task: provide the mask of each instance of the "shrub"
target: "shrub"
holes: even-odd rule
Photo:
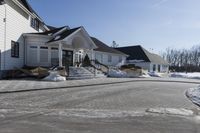
[[[86,67],[91,66],[91,62],[88,55],[86,53],[86,55],[83,61],[83,67]]]

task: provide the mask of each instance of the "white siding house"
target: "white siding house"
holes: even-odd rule
[[[105,65],[114,67],[123,65],[126,61],[127,55],[108,46],[97,39],[90,37],[86,30],[82,27],[79,27],[71,29],[66,26],[59,28],[52,27],[48,28],[41,19],[35,12],[31,7],[26,0],[0,0],[0,66],[1,76],[8,71],[26,66],[35,67],[40,66],[45,67],[49,67],[57,65],[62,66],[78,66],[83,60],[87,54],[91,60],[97,60],[101,63]]]
[[[32,12],[31,13],[32,9],[27,9],[20,0],[4,0],[0,6],[0,41],[1,61],[1,71],[10,70],[16,68],[18,68],[24,66],[25,56],[25,43],[24,38],[22,35],[25,33],[34,32],[38,32],[44,30],[44,28],[41,22],[41,21],[38,20],[40,26],[39,30],[35,30],[35,29],[31,27],[31,18],[38,19],[36,15]],[[18,45],[13,52],[12,54],[12,50],[11,45],[12,43],[14,47],[14,42],[18,42],[16,44]],[[13,55],[17,54],[17,56],[13,56]]]
[[[97,60],[101,63],[108,66],[115,67],[120,67],[120,66],[125,64],[126,60],[126,59],[128,56],[128,55],[121,52],[115,49],[108,46],[104,43],[97,39],[98,38],[91,37],[94,42],[98,48],[96,49],[94,49],[95,55],[95,59]]]
[[[92,61],[93,55],[93,49],[97,48],[93,41],[92,41],[90,37],[83,27],[73,28],[74,29],[69,29],[66,27],[62,27],[60,28],[56,28],[53,30],[48,31],[39,33],[30,33],[24,34],[25,39],[26,43],[25,51],[27,51],[25,55],[26,55],[25,64],[27,66],[33,66],[31,67],[38,66],[49,67],[58,65],[61,66],[65,66],[66,61],[63,61],[64,58],[68,61],[66,65],[72,66],[76,66],[77,63],[81,63],[87,53]]]

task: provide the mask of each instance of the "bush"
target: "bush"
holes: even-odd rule
[[[130,64],[126,65],[122,65],[121,68],[122,69],[133,69],[131,68],[136,69],[141,69],[141,67],[137,66],[134,65],[136,64]]]
[[[83,67],[86,67],[91,66],[91,62],[88,55],[86,53],[86,55],[83,61]]]

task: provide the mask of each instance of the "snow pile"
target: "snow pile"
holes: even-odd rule
[[[200,106],[200,86],[197,88],[191,88],[186,91],[186,96],[194,103]]]
[[[176,109],[178,108],[150,108],[146,110],[146,112],[151,113],[163,114],[174,115],[189,116],[191,116],[195,113],[191,110],[190,110],[182,108]]]
[[[200,73],[196,72],[197,73],[171,73],[170,75],[171,77],[182,78],[196,79],[200,79]]]
[[[66,81],[66,77],[64,77],[60,75],[59,75],[57,71],[50,71],[50,74],[42,80],[49,81],[56,81],[54,82],[62,81]]]
[[[144,116],[146,113],[143,111],[125,111],[111,110],[113,111],[109,110],[101,110],[85,109],[67,109],[63,110],[59,109],[58,111],[58,109],[54,109],[54,110],[50,112],[52,113],[48,113],[44,115],[51,116],[60,116],[73,117],[71,116],[75,117],[90,118],[120,118],[127,117]]]
[[[144,60],[128,60],[128,63],[139,63],[144,62]]]
[[[148,75],[152,77],[161,77],[163,76],[159,73],[153,72],[148,72]]]
[[[127,77],[127,73],[120,70],[110,69],[108,75],[110,77],[120,78],[124,78]]]
[[[140,76],[139,77],[143,78],[147,78],[152,77],[148,74],[144,73]]]

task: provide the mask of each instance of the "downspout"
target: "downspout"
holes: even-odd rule
[[[27,54],[26,49],[26,37],[23,35],[22,34],[24,45],[24,58],[23,63],[25,67],[26,65],[26,52]]]
[[[4,22],[4,56],[3,54],[4,60],[3,58],[4,62],[3,65],[4,63],[3,67],[4,65],[4,71],[6,68],[6,46],[7,32],[7,21],[6,23],[7,19],[7,9],[4,1],[3,5],[5,10],[5,16],[3,20]]]

